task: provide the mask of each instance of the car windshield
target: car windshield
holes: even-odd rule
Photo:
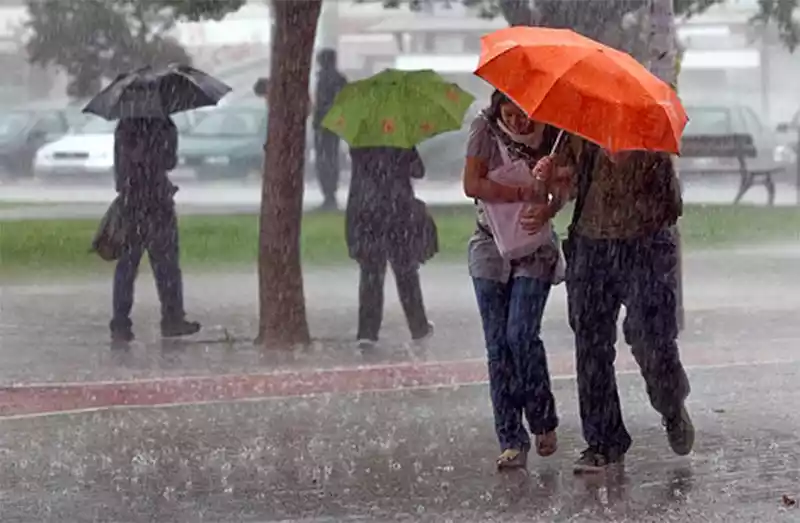
[[[76,134],[113,134],[116,127],[116,121],[109,121],[99,117],[90,117],[85,124],[76,130]]]
[[[31,117],[30,113],[18,112],[10,113],[0,114],[0,135],[5,136],[11,136],[19,133],[29,124]]]
[[[236,110],[225,109],[216,111],[208,115],[199,122],[195,127],[191,129],[190,134],[197,136],[254,136],[261,135],[264,130],[264,116],[263,111],[238,109]]]

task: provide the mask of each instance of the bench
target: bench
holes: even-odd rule
[[[736,159],[736,166],[727,166],[721,165],[705,167],[681,167],[681,173],[708,174],[738,174],[740,178],[740,185],[733,204],[738,204],[749,189],[757,185],[762,185],[766,188],[769,206],[775,205],[775,185],[773,176],[784,171],[785,167],[777,164],[770,159],[766,162],[757,160],[758,153],[751,135],[747,134],[729,134],[727,135],[684,135],[681,146],[681,158]]]

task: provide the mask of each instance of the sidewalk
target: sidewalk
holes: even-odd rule
[[[387,283],[387,304],[381,344],[375,352],[363,353],[355,346],[357,270],[349,267],[306,271],[305,282],[309,320],[315,342],[308,350],[289,352],[262,352],[251,344],[257,328],[257,282],[254,274],[187,274],[186,299],[190,314],[205,325],[198,337],[163,342],[158,335],[158,304],[150,274],[143,273],[138,283],[134,319],[137,338],[128,351],[110,350],[107,328],[111,275],[100,275],[97,279],[60,284],[8,285],[0,288],[0,386],[58,383],[75,384],[65,398],[57,399],[64,389],[23,392],[27,402],[32,394],[44,398],[40,403],[20,405],[17,391],[0,393],[0,408],[5,412],[32,412],[54,408],[76,408],[110,402],[153,404],[148,391],[160,387],[159,402],[212,399],[217,392],[224,399],[258,396],[260,387],[272,390],[283,387],[292,394],[314,392],[317,383],[356,385],[363,378],[366,388],[382,388],[388,379],[406,383],[433,374],[432,384],[480,382],[485,374],[482,331],[466,269],[461,265],[433,264],[424,268],[422,275],[427,307],[437,329],[434,338],[421,347],[411,343],[390,277]],[[701,365],[754,361],[795,361],[800,330],[796,317],[800,302],[800,251],[787,249],[776,252],[765,249],[753,251],[721,251],[692,253],[685,259],[687,326],[680,340],[685,361]],[[553,374],[572,374],[573,342],[567,323],[564,287],[554,288],[544,318],[543,333]],[[82,383],[137,381],[134,392],[119,392],[117,384],[98,392]],[[369,365],[361,378],[355,379],[346,372],[323,374],[330,369],[350,369]],[[620,366],[631,369],[632,362],[624,343],[619,342]],[[464,369],[441,374],[437,369],[462,361]],[[228,376],[210,381],[186,382],[185,377]],[[257,374],[241,386],[236,379],[244,374]],[[140,380],[178,380],[146,386]],[[302,382],[305,389],[297,390],[291,382]],[[83,404],[94,395],[96,403]]]
[[[74,218],[93,218],[101,216],[115,195],[111,186],[85,185],[68,185],[56,186],[22,182],[8,185],[1,185],[0,201],[12,207],[0,208],[0,220],[8,220],[69,217]],[[237,212],[258,212],[260,205],[260,186],[256,179],[241,183],[229,182],[199,183],[189,180],[179,181],[180,189],[176,197],[179,212],[183,214],[225,214]],[[468,204],[472,201],[464,196],[460,181],[456,180],[449,182],[423,180],[415,184],[417,196],[431,205],[449,205]],[[685,187],[684,202],[691,204],[713,204],[726,205],[732,203],[737,189],[736,182],[712,184],[689,180]],[[318,207],[322,202],[322,196],[316,184],[310,183],[305,186],[304,206],[308,210]],[[777,192],[776,205],[783,206],[796,205],[796,192],[793,186],[780,185]],[[743,204],[764,205],[767,197],[756,187],[743,198]],[[339,201],[345,203],[347,190],[344,186],[339,192]],[[33,203],[47,203],[48,205],[25,205]],[[15,202],[21,206],[14,207]]]
[[[799,508],[784,507],[783,495],[795,500],[798,494],[797,405],[800,395],[796,380],[800,364],[719,368],[691,371],[693,392],[688,403],[699,432],[694,454],[682,459],[671,454],[657,415],[648,407],[638,375],[619,377],[627,425],[635,440],[623,472],[595,478],[573,477],[570,465],[582,448],[573,380],[555,379],[554,388],[561,414],[560,451],[546,461],[532,456],[528,472],[496,474],[491,463],[497,452],[485,385],[305,397],[152,409],[128,409],[0,420],[0,491],[3,523],[124,521],[129,522],[260,522],[275,521],[476,522],[686,523],[797,522]]]
[[[696,252],[685,259],[687,326],[680,343],[693,387],[688,403],[699,432],[694,454],[684,459],[671,455],[657,415],[649,408],[641,378],[623,342],[619,344],[618,372],[627,425],[635,440],[623,473],[592,479],[573,477],[570,466],[582,447],[575,394],[572,339],[566,323],[563,286],[554,290],[543,327],[561,420],[559,453],[547,460],[532,458],[529,473],[496,474],[491,463],[497,452],[489,406],[480,323],[463,266],[434,264],[423,270],[426,301],[438,331],[426,348],[411,345],[391,282],[387,282],[387,313],[380,351],[365,356],[354,347],[356,270],[343,268],[306,272],[306,292],[312,331],[320,337],[309,351],[260,353],[249,343],[257,322],[254,274],[188,274],[186,303],[206,327],[200,339],[163,343],[157,338],[157,300],[149,277],[140,278],[135,321],[138,340],[129,351],[111,351],[106,338],[110,279],[0,287],[0,386],[0,450],[0,519],[5,523],[115,521],[157,523],[304,521],[447,522],[715,523],[797,522],[800,508],[784,506],[783,498],[799,499],[798,418],[800,358],[800,277],[800,249],[764,249]]]

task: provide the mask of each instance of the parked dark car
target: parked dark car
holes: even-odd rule
[[[33,163],[37,150],[46,144],[59,139],[67,133],[70,127],[71,120],[68,109],[35,109],[24,108],[20,109],[0,109],[0,171],[4,175],[16,178],[29,177],[33,176]]]
[[[179,142],[179,161],[182,167],[192,169],[199,180],[244,179],[255,172],[260,171],[264,155],[263,147],[266,139],[268,112],[264,104],[225,105],[202,111],[203,115],[197,124],[181,135]],[[309,121],[306,130],[306,177],[312,177],[314,163],[313,132]],[[349,165],[349,156],[346,143],[342,141],[341,145],[343,150],[340,156],[343,169]]]
[[[181,136],[179,143],[179,160],[182,166],[193,169],[198,179],[204,180],[225,178],[232,179],[243,179],[261,167],[267,124],[267,113],[264,106],[224,106],[207,111],[203,118],[186,133]]]

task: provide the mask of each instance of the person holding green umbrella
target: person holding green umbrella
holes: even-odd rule
[[[438,248],[435,224],[424,203],[415,197],[411,179],[424,178],[425,168],[415,146],[428,138],[447,131],[460,128],[466,111],[474,98],[453,84],[448,83],[432,71],[404,71],[388,70],[365,80],[349,84],[340,92],[322,124],[350,144],[352,171],[346,211],[346,239],[350,256],[360,265],[358,340],[361,349],[369,349],[378,342],[383,313],[384,285],[387,264],[392,266],[400,298],[413,340],[421,341],[433,335],[433,324],[427,319],[418,271],[419,266],[434,256]]]

